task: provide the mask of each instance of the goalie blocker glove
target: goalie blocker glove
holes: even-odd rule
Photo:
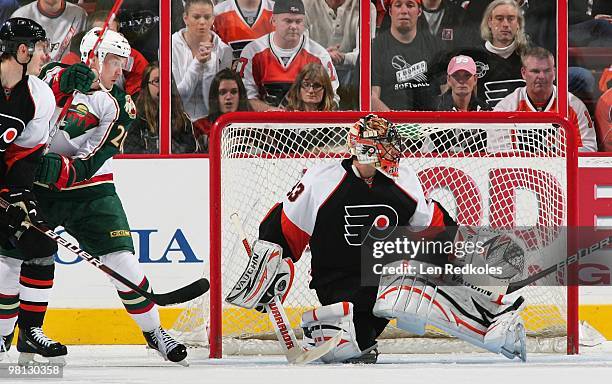
[[[251,255],[246,268],[229,294],[226,298],[227,302],[244,308],[251,309],[255,308],[259,311],[263,311],[264,305],[270,302],[276,296],[280,296],[283,302],[293,282],[294,270],[293,262],[288,258],[282,258],[282,247],[277,244],[261,240],[256,240],[253,244]]]

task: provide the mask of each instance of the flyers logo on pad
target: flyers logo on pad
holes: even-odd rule
[[[381,205],[367,205],[345,206],[345,238],[348,244],[354,246],[361,246],[365,241],[369,237],[375,240],[384,240],[394,231],[398,223],[398,214],[393,208],[387,205],[379,204]]]
[[[24,130],[25,126],[24,122],[19,118],[4,114],[0,113],[0,152],[4,152],[9,145],[14,141],[15,141],[20,134]]]

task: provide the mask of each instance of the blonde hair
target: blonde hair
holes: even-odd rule
[[[301,86],[304,80],[319,81],[323,86],[323,97],[317,108],[318,111],[331,111],[335,109],[334,97],[334,93],[330,78],[327,72],[321,64],[317,62],[313,62],[305,65],[300,71],[287,94],[287,109],[297,111],[305,111],[305,105],[300,96],[300,92]]]
[[[488,21],[492,18],[492,13],[495,8],[502,5],[509,5],[515,8],[517,12],[517,18],[519,26],[515,39],[517,46],[517,50],[521,51],[529,45],[524,30],[525,21],[523,13],[518,4],[515,0],[495,0],[488,5],[483,15],[480,26],[481,37],[487,41],[492,42],[493,36],[491,31],[488,25]]]

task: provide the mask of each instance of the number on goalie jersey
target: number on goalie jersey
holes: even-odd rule
[[[364,241],[358,228],[346,226],[358,222],[376,231],[386,226],[389,232],[399,226],[407,226],[417,230],[433,227],[455,226],[454,222],[437,202],[426,199],[416,175],[408,166],[400,168],[397,177],[391,177],[397,170],[399,151],[391,147],[397,144],[387,132],[387,121],[371,115],[356,124],[349,135],[353,154],[361,153],[365,147],[380,144],[379,150],[369,157],[362,155],[329,164],[312,167],[279,204],[272,208],[260,225],[258,238],[282,245],[283,256],[298,260],[306,246],[310,246],[312,256],[311,267],[312,280],[309,286],[315,290],[321,303],[327,305],[343,301],[352,302],[354,306],[353,319],[360,351],[364,351],[373,346],[376,338],[389,321],[373,316],[372,311],[376,298],[377,287],[361,286],[361,245]],[[363,138],[364,120],[368,126],[378,127],[377,137]],[[372,162],[378,162],[379,166],[373,166]]]

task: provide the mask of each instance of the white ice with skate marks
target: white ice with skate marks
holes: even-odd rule
[[[251,384],[262,383],[321,384],[342,382],[347,384],[366,383],[407,383],[440,384],[459,383],[480,384],[575,383],[586,380],[590,383],[606,383],[612,376],[612,341],[596,347],[583,349],[583,353],[577,356],[553,354],[530,354],[526,363],[487,353],[446,354],[380,355],[378,365],[327,365],[315,363],[305,366],[292,366],[287,364],[284,356],[268,356],[228,357],[221,359],[210,359],[190,349],[190,366],[186,368],[172,363],[162,361],[156,354],[139,345],[125,346],[70,346],[63,379],[36,380],[45,383],[140,383],[145,384],[162,383],[167,384],[204,383],[223,384],[230,383]],[[12,349],[9,353],[9,361],[16,362],[16,353]]]

